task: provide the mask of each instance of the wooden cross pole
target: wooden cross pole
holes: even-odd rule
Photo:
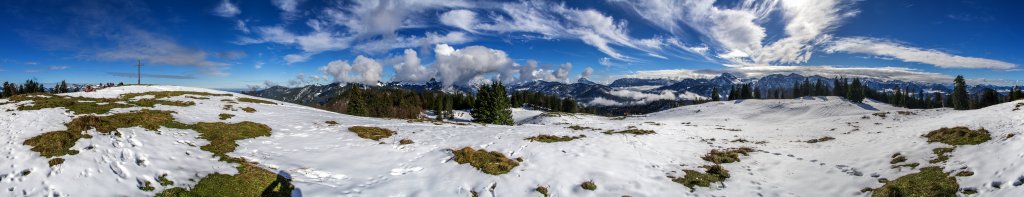
[[[142,59],[138,60],[138,64],[137,65],[138,69],[138,73],[137,84],[140,85],[141,85],[141,69],[142,63],[141,65],[141,60]]]

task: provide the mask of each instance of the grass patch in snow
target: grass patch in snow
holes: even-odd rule
[[[174,182],[168,179],[167,178],[168,175],[166,174],[162,174],[164,175],[159,176],[157,180],[158,183],[162,186],[169,186],[174,184]]]
[[[652,130],[649,130],[639,129],[635,127],[631,126],[627,128],[628,129],[618,131],[614,131],[614,130],[602,132],[602,133],[610,135],[615,134],[625,134],[642,135],[655,134],[656,132]]]
[[[874,197],[903,196],[956,196],[959,186],[955,178],[943,172],[942,168],[938,167],[925,167],[919,172],[905,175],[894,180],[890,181],[874,191],[872,195]]]
[[[256,109],[255,109],[251,107],[245,107],[241,108],[241,110],[246,112],[248,113],[252,113],[256,112]]]
[[[412,140],[408,139],[401,139],[399,142],[400,146],[401,145],[413,144],[414,142]]]
[[[596,131],[597,130],[602,130],[597,128],[588,127],[577,125],[572,125],[568,127],[565,127],[574,130],[580,131],[581,130],[592,130]]]
[[[48,165],[52,167],[63,163],[64,161],[64,159],[62,158],[53,158],[48,161]]]
[[[331,120],[327,121],[325,121],[325,124],[331,125],[335,125],[339,124],[335,121]]]
[[[376,127],[358,126],[353,126],[348,128],[348,130],[357,134],[360,138],[369,139],[377,141],[381,139],[389,137],[397,133],[388,129]]]
[[[890,162],[890,164],[895,164],[903,162],[904,162],[908,159],[904,156],[900,154],[902,153],[896,153],[890,157],[893,159]]]
[[[231,94],[217,94],[205,92],[187,91],[157,91],[155,92],[132,93],[128,93],[120,95],[121,98],[130,99],[135,97],[142,96],[151,95],[154,99],[158,99],[179,96],[183,95],[204,96],[231,96]]]
[[[226,120],[231,118],[235,116],[235,115],[225,113],[221,113],[220,115],[219,113],[219,119],[222,120]]]
[[[233,175],[217,173],[209,175],[201,179],[194,187],[187,189],[178,187],[165,190],[157,194],[158,197],[181,197],[204,196],[289,196],[293,187],[289,180],[272,172],[268,171],[248,162],[241,162],[237,168],[238,173]]]
[[[892,166],[893,170],[894,169],[902,167],[910,167],[912,169],[917,167],[918,165],[919,167],[919,163],[907,163],[909,164],[904,164]]]
[[[944,147],[942,148],[937,148],[933,149],[933,152],[936,156],[936,158],[929,161],[931,163],[939,163],[947,161],[949,158],[949,153],[953,152],[955,148]]]
[[[247,121],[243,122],[229,124],[217,122],[213,123],[207,123],[203,122],[192,125],[186,125],[185,129],[192,129],[199,133],[201,138],[208,140],[210,143],[200,147],[202,150],[210,152],[219,157],[225,161],[237,160],[226,155],[226,153],[233,152],[237,146],[236,141],[245,139],[268,136],[271,136],[271,128],[263,124]]]
[[[683,185],[691,189],[691,192],[696,187],[709,187],[713,183],[717,183],[721,182],[730,177],[728,170],[725,169],[718,164],[713,165],[701,166],[706,169],[703,173],[695,170],[683,170],[685,174],[683,177],[669,177],[672,181]]]
[[[549,197],[548,188],[544,186],[539,186],[534,190],[537,192],[541,194],[542,194],[543,197]]]
[[[587,181],[582,183],[581,186],[583,189],[590,190],[592,191],[597,189],[597,187],[595,183],[591,180],[592,181]]]
[[[276,105],[277,103],[269,101],[259,99],[255,99],[242,97],[237,99],[240,102],[254,103],[261,104],[265,104]]]
[[[17,95],[10,98],[11,101],[19,102],[22,101],[32,101],[32,105],[20,105],[17,110],[35,110],[61,107],[76,114],[104,114],[115,108],[142,107],[153,107],[158,104],[172,106],[191,106],[196,103],[189,101],[175,101],[157,100],[164,97],[160,97],[140,99],[134,100],[134,95],[138,96],[145,95],[159,94],[162,92],[146,92],[148,93],[125,94],[118,98],[97,98],[75,97],[62,96],[49,94],[33,94]]]
[[[138,188],[143,191],[152,191],[156,189],[156,188],[152,186],[151,182],[147,181],[143,181],[139,187]]]
[[[83,132],[93,129],[100,133],[108,134],[119,128],[141,127],[151,131],[155,131],[161,126],[183,125],[174,121],[171,111],[141,110],[132,112],[116,114],[108,116],[99,116],[89,115],[77,117],[70,122],[65,124],[67,130],[47,132],[31,138],[25,141],[24,144],[32,147],[31,150],[35,151],[48,158],[52,157],[77,154],[78,150],[71,150],[77,140],[84,137]]]
[[[983,128],[976,130],[972,130],[966,127],[956,127],[952,128],[942,128],[928,133],[924,137],[928,138],[928,142],[939,142],[950,145],[976,145],[987,141],[991,139],[989,132]]]
[[[825,136],[820,138],[808,140],[805,142],[810,143],[816,143],[828,141],[836,139],[834,138],[829,136]]]
[[[585,137],[584,135],[576,136],[563,136],[543,135],[539,135],[537,136],[526,138],[526,140],[540,142],[548,143],[559,142],[569,141]]]
[[[970,176],[974,175],[974,172],[969,170],[963,170],[965,171],[961,171],[954,175],[959,176]]]
[[[747,147],[739,147],[741,148],[720,149],[716,149],[711,151],[705,155],[701,157],[703,160],[711,162],[717,164],[738,162],[740,160],[739,156],[742,155],[746,156],[749,152],[753,152],[754,149]]]
[[[483,150],[475,150],[469,147],[465,147],[457,150],[451,150],[454,155],[455,162],[462,164],[469,164],[475,168],[485,173],[493,175],[499,175],[508,173],[514,168],[519,165],[519,162],[508,158],[503,154],[499,152],[494,152]]]

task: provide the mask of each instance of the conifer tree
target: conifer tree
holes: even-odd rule
[[[1014,86],[1011,91],[1009,95],[1009,99],[1008,102],[1011,101],[1015,101],[1023,98],[1024,96],[1024,91],[1022,91],[1021,87],[1017,86]]]
[[[954,81],[954,89],[952,95],[952,104],[955,110],[965,110],[970,109],[969,96],[966,89],[966,83],[962,75],[958,75]]]
[[[750,84],[742,84],[740,90],[741,90],[740,94],[740,98],[743,99],[752,99],[753,97],[752,93],[751,86]]]
[[[479,86],[475,105],[472,111],[473,121],[475,122],[493,124],[511,125],[514,123],[511,115],[510,102],[503,84],[499,81],[491,84],[487,84]]]
[[[989,88],[985,88],[983,91],[979,104],[978,108],[982,108],[994,105],[1000,103],[999,94],[996,90]]]
[[[852,83],[852,84],[849,85],[847,96],[848,99],[854,102],[859,103],[863,102],[864,98],[865,98],[864,93],[864,88],[861,84],[859,78],[855,78]]]
[[[716,86],[712,88],[711,99],[713,101],[720,101],[720,97],[718,87]]]
[[[448,98],[450,99],[445,99],[443,111],[446,119],[450,119],[454,118],[453,108],[454,98]]]
[[[350,89],[351,93],[347,104],[348,104],[347,114],[351,115],[360,116],[367,116],[369,115],[366,104],[365,97],[362,92],[360,85],[356,84],[349,84],[352,88]]]
[[[759,87],[755,87],[753,91],[754,91],[753,94],[754,99],[763,99],[762,95],[761,94],[761,89],[760,91]]]

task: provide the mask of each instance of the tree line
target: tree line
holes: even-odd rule
[[[805,78],[802,82],[798,81],[793,84],[791,89],[787,91],[782,89],[761,90],[750,83],[733,85],[724,99],[723,99],[717,86],[712,89],[711,101],[750,99],[790,99],[808,96],[837,96],[845,98],[853,102],[860,103],[866,98],[895,106],[916,109],[925,109],[949,107],[959,110],[978,109],[1001,103],[1024,99],[1024,94],[1021,87],[1015,85],[1005,97],[992,88],[983,88],[981,93],[972,96],[968,93],[965,79],[961,76],[957,76],[954,80],[954,88],[952,93],[947,94],[940,92],[925,93],[921,88],[916,93],[911,91],[908,87],[903,88],[897,87],[887,90],[874,90],[869,87],[858,78],[850,80],[846,78],[833,78],[831,86],[820,80],[811,81]]]
[[[562,98],[552,95],[547,95],[539,92],[527,91],[513,91],[511,95],[511,103],[513,107],[529,107],[546,111],[557,112],[565,112],[572,113],[587,112],[587,108],[581,105],[574,99],[568,97]]]
[[[12,96],[24,94],[45,93],[65,93],[70,92],[70,88],[68,87],[66,82],[62,80],[61,82],[56,84],[51,88],[49,90],[42,84],[32,79],[30,79],[21,84],[4,81],[2,87],[2,92],[0,92],[0,98],[7,98]]]

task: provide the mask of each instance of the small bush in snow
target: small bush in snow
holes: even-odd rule
[[[812,139],[805,142],[809,143],[815,143],[828,141],[836,139],[835,138],[828,136],[824,136],[826,137],[816,138],[818,139]]]
[[[412,140],[408,139],[401,139],[399,142],[399,144],[404,145],[409,144],[413,144],[414,142]]]
[[[462,164],[469,164],[475,168],[488,174],[495,175],[506,174],[520,164],[515,160],[509,159],[499,152],[491,152],[484,150],[475,150],[469,147],[465,147],[457,150],[451,150],[454,155],[455,162]]]
[[[950,145],[976,145],[987,141],[991,139],[989,132],[983,128],[976,130],[972,130],[966,127],[956,127],[952,128],[943,128],[928,133],[924,136],[928,138],[928,142],[939,142]]]
[[[949,159],[949,155],[948,154],[952,152],[955,148],[942,147],[944,148],[937,148],[933,149],[933,153],[937,156],[936,157],[935,159],[928,161],[931,163],[938,163],[947,161]]]
[[[541,193],[544,197],[548,197],[549,196],[548,189],[546,187],[542,186],[538,186],[535,190],[536,191],[539,193]]]
[[[606,131],[601,133],[612,135],[610,134],[624,134],[643,135],[653,134],[657,133],[652,130],[649,130],[639,129],[635,127],[631,126],[625,130],[615,131]]]
[[[361,138],[375,140],[383,139],[395,134],[396,132],[388,129],[376,127],[356,126],[352,126],[348,130],[357,134]]]
[[[219,119],[222,120],[226,120],[231,118],[235,116],[235,115],[223,113],[221,114],[219,114]]]
[[[256,109],[255,109],[251,107],[244,107],[240,109],[248,113],[252,113],[256,112]]]

